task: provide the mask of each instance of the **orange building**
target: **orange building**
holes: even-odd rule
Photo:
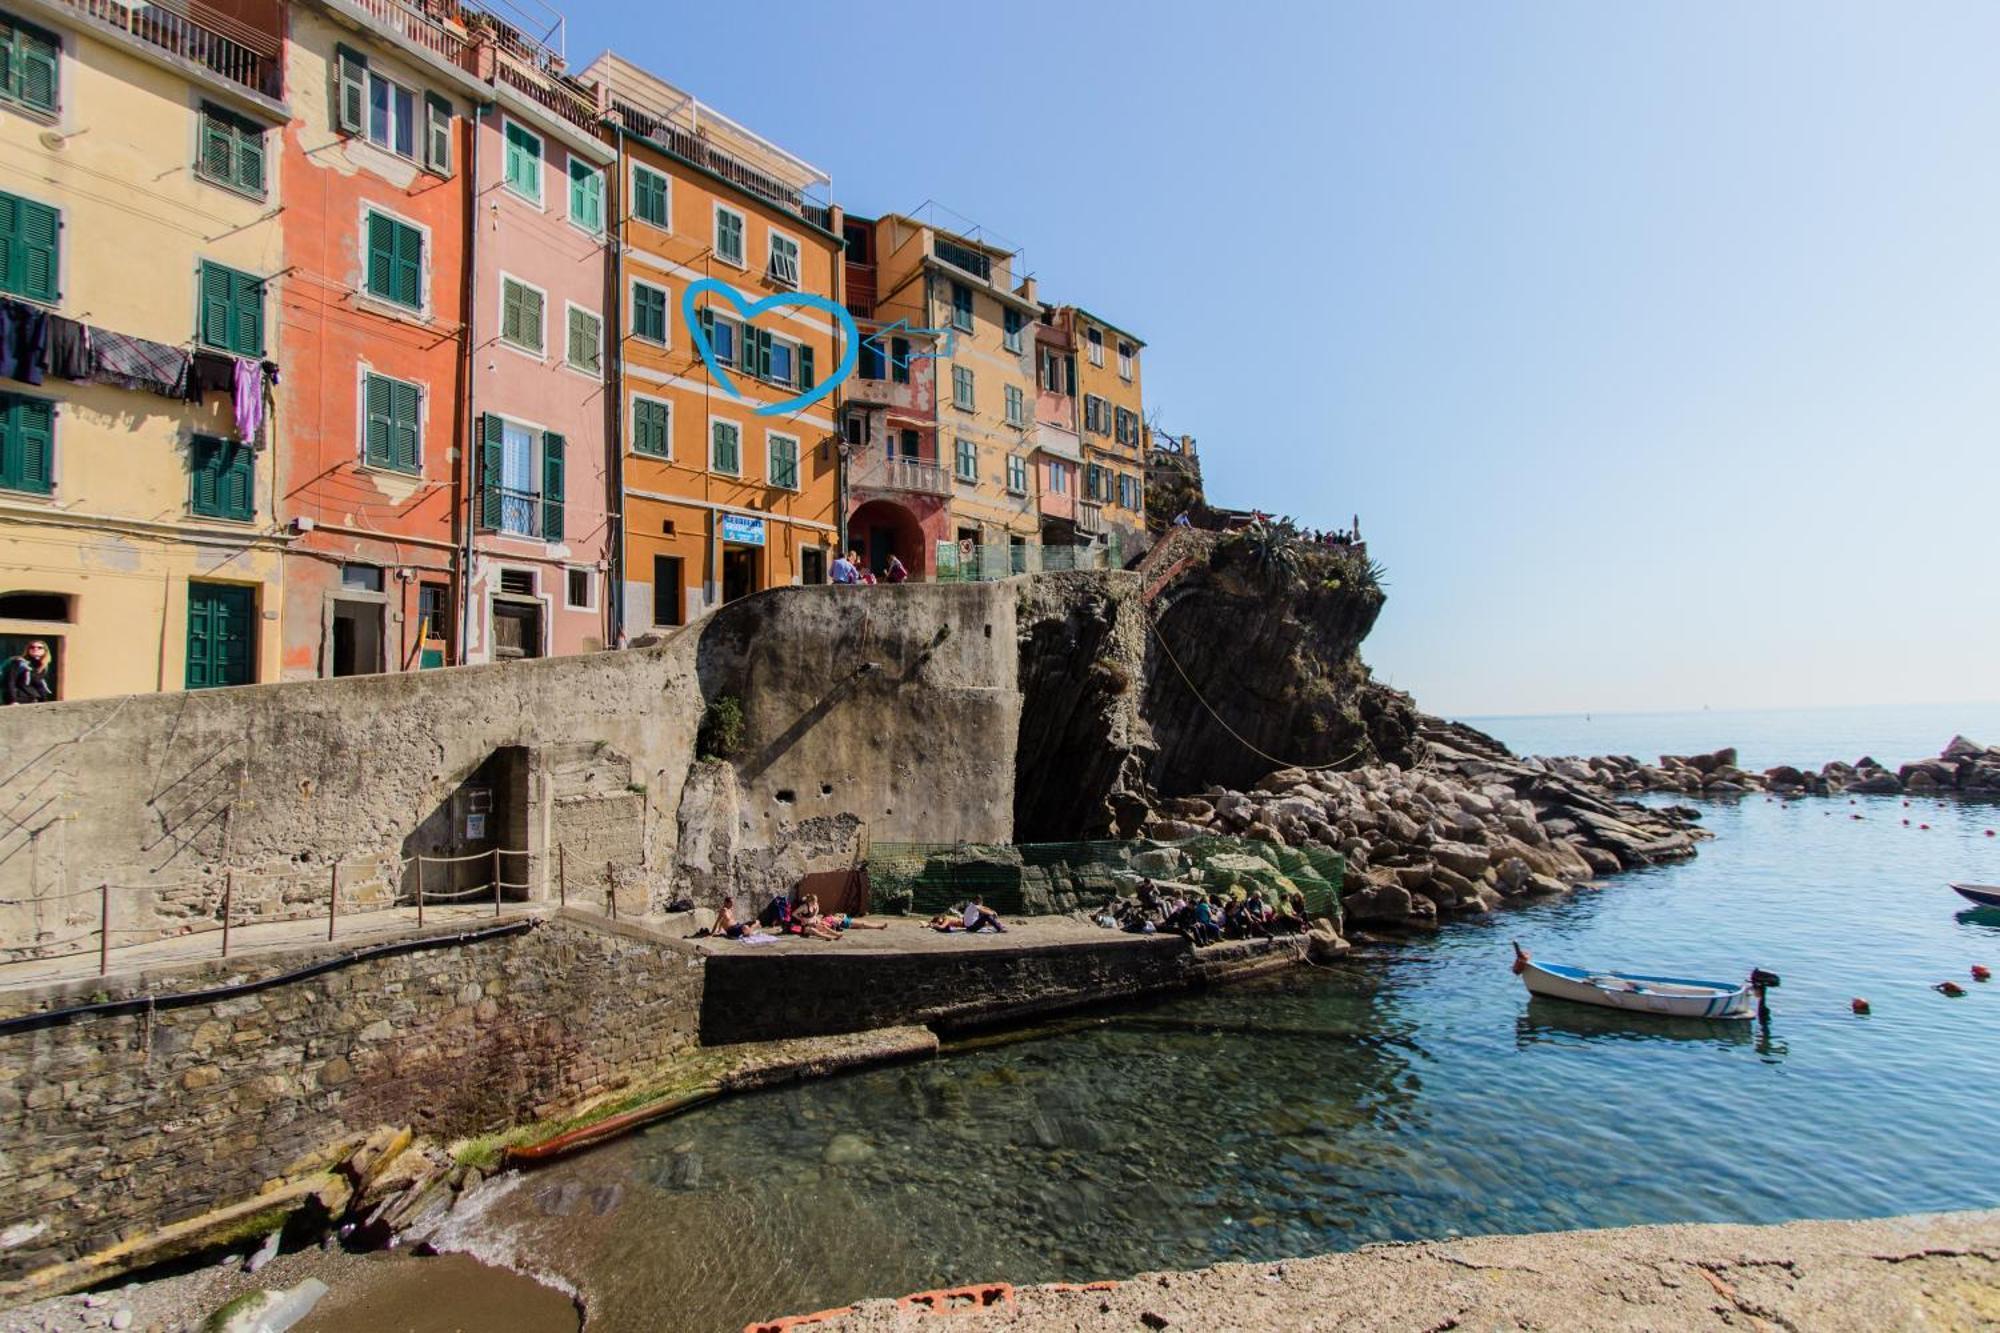
[[[623,476],[622,622],[630,634],[688,622],[716,606],[767,587],[824,582],[839,538],[837,394],[790,411],[760,411],[807,393],[841,363],[837,319],[826,311],[777,307],[746,321],[741,307],[794,292],[837,300],[841,245],[835,211],[807,197],[829,184],[825,174],[615,54],[605,54],[580,75],[606,88],[616,163],[616,210],[621,268],[616,292]],[[694,326],[683,316],[683,300],[691,282],[720,280],[741,300],[704,294]],[[706,336],[734,391],[713,376],[696,349],[697,330]]]
[[[1078,307],[1070,306],[1053,311],[1052,320],[1070,332],[1075,344],[1076,391],[1080,417],[1084,485],[1079,503],[1078,526],[1083,531],[1102,535],[1114,545],[1115,563],[1129,560],[1148,546],[1145,521],[1144,488],[1145,469],[1144,416],[1140,369],[1141,340]]]

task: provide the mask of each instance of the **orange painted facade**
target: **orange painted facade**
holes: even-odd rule
[[[1056,311],[1056,318],[1071,331],[1076,346],[1077,396],[1083,455],[1083,489],[1079,504],[1094,511],[1084,522],[1117,539],[1121,558],[1128,560],[1147,546],[1144,499],[1145,454],[1143,394],[1141,384],[1141,339],[1073,305]]]

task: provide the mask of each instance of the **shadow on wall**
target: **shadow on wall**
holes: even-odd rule
[[[529,899],[534,881],[529,853],[529,800],[533,752],[526,746],[498,746],[436,806],[402,842],[402,855],[409,864],[404,876],[403,894],[412,898],[422,892],[427,902],[448,902],[491,887],[497,875],[503,885],[503,897],[511,902]]]

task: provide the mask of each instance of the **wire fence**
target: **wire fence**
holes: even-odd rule
[[[495,848],[451,857],[422,853],[400,858],[373,857],[327,864],[322,887],[308,889],[302,872],[230,868],[193,880],[138,884],[105,880],[93,887],[26,898],[0,898],[0,915],[24,910],[39,919],[55,908],[57,918],[50,930],[69,932],[23,943],[0,943],[0,964],[49,961],[96,954],[100,976],[109,972],[113,950],[211,935],[219,936],[219,957],[230,956],[233,933],[248,927],[324,919],[327,940],[336,939],[343,918],[414,907],[416,926],[425,925],[427,908],[460,909],[490,906],[494,916],[502,914],[506,902],[530,899],[544,882],[539,872],[545,855],[524,849]],[[571,898],[570,859],[566,846],[555,848],[555,885],[561,905]],[[617,919],[617,865],[606,861],[602,878],[605,912]]]
[[[930,914],[954,910],[976,895],[1001,914],[1044,915],[1099,907],[1108,897],[1132,894],[1143,880],[1199,887],[1217,893],[1256,893],[1288,903],[1294,893],[1304,894],[1309,916],[1338,916],[1345,861],[1338,853],[1216,834],[1177,840],[1106,840],[1020,844],[875,843],[864,860],[874,909]]]

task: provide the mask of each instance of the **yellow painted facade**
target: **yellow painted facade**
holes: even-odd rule
[[[1120,538],[1121,555],[1130,555],[1134,542],[1145,541],[1144,483],[1145,467],[1143,395],[1141,381],[1142,342],[1135,336],[1073,306],[1062,311],[1075,339],[1079,422],[1084,464],[1084,487],[1079,502],[1096,510],[1087,521]],[[1093,466],[1096,479],[1095,494],[1091,491]]]
[[[34,609],[33,618],[0,617],[0,648],[31,634],[55,645],[59,698],[183,688],[187,681],[190,585],[207,599],[209,584],[248,591],[231,596],[250,637],[244,667],[254,681],[278,678],[279,554],[285,542],[272,524],[273,447],[254,453],[254,516],[240,521],[192,513],[190,456],[198,435],[235,438],[227,396],[198,405],[111,384],[72,382],[49,375],[41,385],[0,378],[0,393],[53,405],[52,485],[0,489],[0,609]],[[265,134],[265,190],[261,199],[205,181],[195,171],[204,101],[269,126],[282,114],[276,104],[90,26],[61,5],[0,6],[59,39],[58,109],[51,115],[0,102],[0,190],[60,212],[57,299],[37,305],[88,325],[185,349],[195,344],[198,270],[205,259],[262,280],[280,268],[276,133]],[[266,348],[276,348],[275,302],[264,301]],[[266,422],[264,439],[274,441],[279,422]]]

